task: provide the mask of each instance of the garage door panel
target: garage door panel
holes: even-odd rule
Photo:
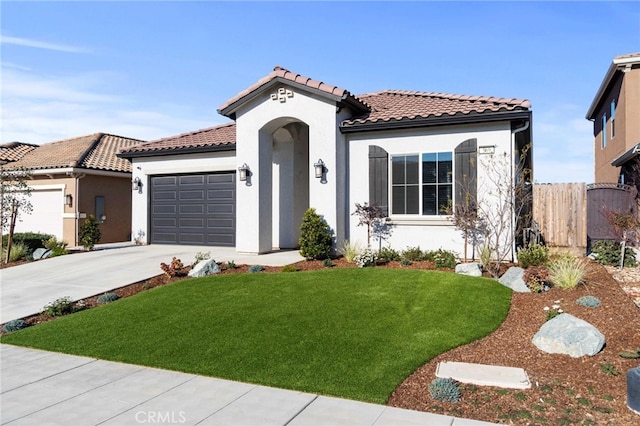
[[[54,235],[57,239],[62,240],[63,236],[63,230],[64,194],[62,189],[46,190],[39,190],[35,186],[28,199],[33,208],[30,214],[21,211],[15,226],[15,232],[39,232]]]
[[[151,201],[151,243],[171,243],[178,244],[235,246],[235,172],[220,173],[168,176],[155,176],[150,179]]]

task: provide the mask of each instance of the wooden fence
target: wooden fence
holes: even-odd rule
[[[540,228],[541,233],[547,246],[570,249],[572,251],[585,251],[587,244],[587,192],[585,183],[555,183],[551,184],[534,184],[533,191],[533,208],[532,217]]]

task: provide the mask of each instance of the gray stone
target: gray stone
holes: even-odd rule
[[[499,283],[512,289],[513,291],[526,293],[531,291],[525,283],[523,278],[524,274],[524,269],[519,267],[510,267],[506,272],[499,280]]]
[[[479,277],[482,276],[482,265],[479,263],[462,263],[456,265],[455,269],[455,273],[471,276]]]
[[[38,248],[33,252],[32,256],[34,260],[46,259],[46,258],[50,257],[51,253],[51,249],[42,248]]]
[[[566,313],[562,313],[545,323],[533,337],[532,343],[541,350],[548,353],[561,354],[565,354],[575,358],[587,355],[592,356],[598,353],[603,347],[605,343],[605,337],[599,330],[589,323],[583,320]]]
[[[189,271],[188,276],[193,277],[202,277],[215,274],[220,272],[220,268],[214,259],[204,260],[199,262]]]
[[[627,372],[627,405],[629,409],[636,413],[640,415],[640,366],[632,369]]]

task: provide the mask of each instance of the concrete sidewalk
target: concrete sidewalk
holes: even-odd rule
[[[151,424],[215,425],[380,425],[482,426],[489,423],[311,394],[145,367],[5,345],[0,345],[1,374],[0,425],[128,425]]]
[[[242,255],[237,253],[234,248],[194,246],[158,245],[137,246],[128,243],[98,246],[96,251],[55,257],[0,270],[0,324],[41,312],[46,304],[62,297],[68,296],[76,300],[103,293],[110,290],[144,280],[162,273],[160,262],[169,263],[174,256],[182,260],[185,265],[192,263],[197,253],[209,253],[214,260],[223,262],[234,260],[236,264],[257,264],[272,266],[281,266],[303,260],[297,251],[283,251],[260,255]]]

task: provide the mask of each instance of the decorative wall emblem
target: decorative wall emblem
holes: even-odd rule
[[[288,98],[292,98],[294,94],[292,90],[287,89],[283,88],[279,88],[276,93],[272,93],[270,98],[274,101],[278,101],[281,103],[285,103],[287,99]]]

